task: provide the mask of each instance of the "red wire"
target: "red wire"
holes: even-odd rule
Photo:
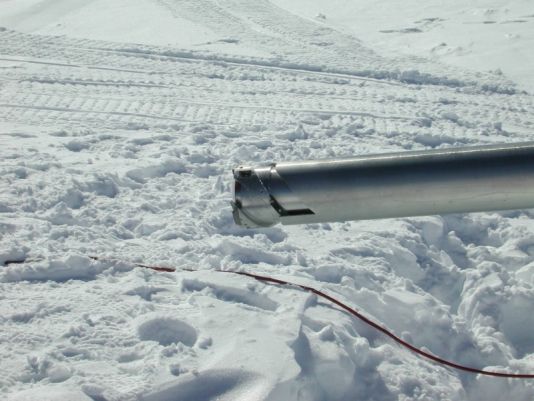
[[[420,349],[405,341],[387,329],[366,317],[356,310],[342,302],[319,290],[312,287],[283,280],[267,276],[259,275],[247,272],[239,271],[214,270],[215,272],[233,274],[250,277],[262,282],[273,284],[294,286],[314,294],[331,302],[365,323],[389,337],[402,346],[423,357],[431,360],[439,364],[451,367],[455,369],[472,373],[490,376],[506,378],[527,379],[534,379],[534,374],[520,374],[487,371],[458,364],[433,355]],[[136,266],[154,270],[159,272],[163,271],[168,272],[173,272],[177,270],[169,267],[153,266],[135,263]],[[100,258],[94,257],[90,258],[97,260]],[[195,271],[187,269],[180,270]]]
[[[518,374],[499,372],[485,371],[480,369],[469,367],[455,363],[433,355],[414,346],[397,336],[387,329],[374,322],[349,306],[325,293],[312,287],[307,286],[265,276],[262,276],[246,272],[232,271],[217,271],[222,272],[231,273],[251,277],[259,281],[285,285],[292,285],[313,293],[327,300],[343,309],[370,326],[381,332],[392,339],[403,347],[407,348],[413,352],[440,364],[448,366],[463,371],[490,376],[509,378],[534,379],[534,374]]]

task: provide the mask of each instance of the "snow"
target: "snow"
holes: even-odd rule
[[[534,90],[534,79],[531,72],[534,61],[534,55],[531,50],[534,46],[534,37],[531,25],[534,17],[531,1],[525,0],[509,2],[498,0],[480,0],[467,3],[460,0],[452,0],[445,2],[433,0],[422,3],[414,1],[368,0],[351,1],[345,0],[295,0],[289,1],[273,0],[274,4],[300,16],[352,34],[372,47],[384,54],[400,53],[414,56],[443,61],[456,66],[481,71],[492,71],[503,73],[530,91]]]
[[[533,382],[477,376],[444,368],[402,349],[374,330],[313,295],[292,287],[275,286],[215,270],[243,270],[313,286],[339,298],[411,343],[452,361],[495,371],[534,372],[533,305],[534,228],[532,211],[438,216],[283,227],[249,230],[233,224],[230,205],[233,166],[278,161],[330,158],[381,152],[532,140],[533,121],[532,8],[528,1],[481,0],[474,2],[357,1],[143,0],[135,1],[2,0],[0,8],[0,76],[0,393],[3,399],[123,401],[132,400],[531,400],[534,396]],[[133,263],[177,267],[176,273],[158,272],[137,267]]]

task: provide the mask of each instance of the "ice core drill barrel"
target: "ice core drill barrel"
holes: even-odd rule
[[[280,222],[284,224],[297,224],[414,216],[466,212],[534,208],[534,142],[392,153],[360,156],[348,159],[278,163],[262,167],[249,167],[241,166],[233,170],[235,179],[233,212],[235,223],[248,227],[268,227]]]

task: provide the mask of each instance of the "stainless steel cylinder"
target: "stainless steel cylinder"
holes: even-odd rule
[[[277,163],[262,167],[249,167],[241,166],[233,170],[235,181],[233,207],[234,220],[237,224],[248,227],[268,227],[280,222],[284,224],[297,224],[454,213],[499,210],[534,208],[534,142],[513,144],[454,148],[425,151],[415,151],[369,155],[336,160]]]

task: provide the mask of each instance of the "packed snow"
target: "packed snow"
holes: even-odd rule
[[[534,381],[486,377],[452,370],[416,356],[327,302],[295,287],[272,285],[215,270],[249,271],[315,287],[349,304],[414,345],[457,363],[493,371],[534,373],[534,213],[527,211],[438,216],[254,229],[236,227],[231,215],[232,168],[238,165],[340,157],[382,152],[533,140],[534,117],[533,75],[534,8],[529,1],[480,0],[473,2],[409,1],[197,0],[1,0],[0,7],[0,395],[7,400],[131,401],[252,400],[525,400],[534,400]],[[175,267],[177,272],[159,272],[137,267],[136,263]]]

